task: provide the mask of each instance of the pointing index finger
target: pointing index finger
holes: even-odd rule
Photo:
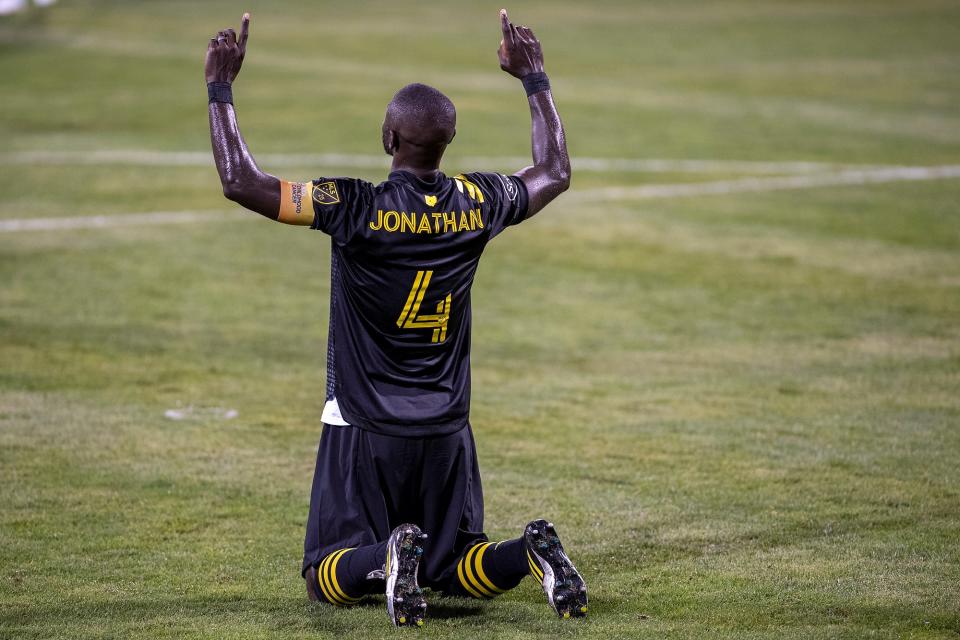
[[[504,40],[509,41],[513,40],[513,35],[506,8],[500,10],[500,19],[502,32]]]
[[[240,35],[239,40],[239,45],[242,49],[245,47],[248,37],[249,32],[250,14],[248,13],[244,13],[242,18]]]

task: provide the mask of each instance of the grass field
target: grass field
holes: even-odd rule
[[[533,581],[488,604],[434,598],[424,638],[958,638],[960,629],[960,5],[956,1],[720,2],[515,2],[510,15],[538,29],[578,170],[570,194],[490,245],[474,287],[473,408],[492,538],[514,537],[533,517],[551,517],[591,587],[590,619],[557,621]],[[290,179],[336,174],[382,179],[377,140],[384,104],[400,85],[421,79],[445,90],[459,107],[459,132],[446,164],[448,173],[477,167],[514,171],[530,146],[524,92],[496,66],[497,6],[488,2],[139,2],[63,0],[52,8],[0,20],[0,638],[394,638],[380,598],[348,611],[307,603],[298,570],[323,397],[329,246],[319,233],[270,224],[224,201],[209,154],[202,59],[209,34],[253,12],[249,52],[234,93],[242,129],[264,168]],[[128,213],[181,213],[180,223],[154,224]],[[304,154],[351,154],[327,165]],[[911,173],[882,173],[887,166],[928,167]]]

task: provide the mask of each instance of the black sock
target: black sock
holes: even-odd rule
[[[525,543],[521,538],[495,543],[483,542],[469,548],[457,564],[457,577],[452,586],[451,592],[460,595],[467,595],[478,598],[491,598],[517,586],[530,571],[526,555]]]
[[[383,582],[368,579],[368,573],[384,569],[387,542],[376,544],[350,549],[341,549],[328,554],[320,563],[317,569],[320,592],[329,603],[340,605],[355,604],[360,598]]]

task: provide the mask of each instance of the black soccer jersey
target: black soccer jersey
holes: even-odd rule
[[[426,182],[406,171],[395,171],[380,185],[349,178],[322,178],[313,181],[314,228],[332,235],[330,332],[328,337],[327,400],[335,395],[342,417],[351,425],[387,435],[415,437],[450,434],[467,424],[470,398],[470,290],[481,255],[487,243],[502,230],[525,219],[529,205],[525,186],[519,178],[492,173],[470,173],[451,178],[439,173],[434,182]]]

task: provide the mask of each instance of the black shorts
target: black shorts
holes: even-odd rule
[[[444,591],[455,577],[456,564],[465,549],[478,541],[487,541],[483,531],[483,498],[474,440],[469,424],[453,434],[429,438],[403,438],[372,433],[353,426],[335,426],[324,424],[318,452],[304,547],[303,571],[318,564],[328,554],[338,549],[376,544],[387,540],[393,528],[404,523],[415,523],[428,535],[418,578],[421,586]]]

